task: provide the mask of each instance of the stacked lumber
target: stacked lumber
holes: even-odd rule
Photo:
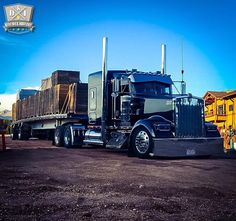
[[[41,80],[41,90],[45,90],[48,89],[52,87],[52,84],[51,77],[48,77],[48,78]]]
[[[16,121],[16,104],[15,102],[12,106],[12,121]]]
[[[13,120],[14,121],[26,118],[35,117],[44,115],[66,113],[85,114],[87,113],[88,87],[88,83],[80,83],[79,76],[79,72],[71,71],[57,71],[52,73],[52,77],[42,80],[41,91],[38,91],[33,95],[17,101],[13,106],[12,110]]]
[[[64,84],[80,83],[80,72],[76,71],[68,71],[62,70],[58,70],[54,72],[53,72],[51,76],[51,77],[44,79],[41,82],[41,90],[46,90],[51,88],[57,85]]]
[[[69,86],[71,85],[64,84],[61,84],[57,85],[53,87],[54,89],[53,94],[54,92],[54,99],[52,103],[53,103],[54,114],[55,113],[64,113],[67,112],[62,109],[64,104],[65,102],[66,104],[66,99],[67,95],[69,92]]]
[[[69,111],[74,113],[81,112],[85,114],[87,113],[87,109],[88,93],[88,84],[86,83],[82,83],[78,84],[74,84],[70,86],[74,87],[74,90],[72,90],[73,96],[71,96],[69,108]]]
[[[21,100],[18,100],[16,103],[16,120],[22,119],[22,104]]]
[[[80,72],[76,71],[68,71],[62,70],[58,70],[54,72],[53,71],[51,78],[52,87],[53,86],[60,84],[66,84],[79,83],[80,81]]]
[[[63,105],[61,110],[62,112],[71,113],[76,113],[87,114],[87,110],[88,92],[88,84],[86,83],[74,83],[69,86],[69,90],[66,96],[65,101]]]

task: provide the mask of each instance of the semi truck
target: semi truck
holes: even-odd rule
[[[80,89],[69,90],[64,101],[63,107],[60,112],[44,113],[37,113],[32,116],[23,117],[19,117],[12,123],[13,139],[28,139],[32,136],[41,137],[46,137],[53,140],[53,143],[57,146],[72,147],[79,147],[83,145],[98,145],[105,148],[128,149],[128,155],[143,158],[152,156],[169,157],[194,156],[201,156],[219,154],[223,152],[223,145],[222,140],[216,126],[209,122],[205,122],[204,111],[204,99],[188,94],[183,89],[181,94],[174,94],[172,90],[173,82],[171,76],[166,73],[166,46],[162,44],[162,60],[161,71],[153,72],[142,72],[135,69],[129,70],[107,70],[107,52],[108,40],[105,36],[103,39],[103,47],[102,70],[88,75],[88,84],[79,82],[76,82],[78,89],[83,84],[86,89],[86,93],[81,93]],[[78,105],[77,111],[68,108],[70,100]],[[41,105],[47,106],[52,104],[46,100]],[[78,94],[82,95],[83,99],[78,99]],[[68,87],[73,89],[74,82]],[[79,110],[82,104],[83,111]],[[185,83],[181,82],[184,89]],[[26,109],[31,107],[26,105]],[[86,106],[87,111],[83,110]]]

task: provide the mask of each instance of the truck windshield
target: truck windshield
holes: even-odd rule
[[[171,91],[170,89],[170,85],[161,83],[159,82],[144,82],[140,83],[135,83],[131,84],[131,92],[134,94],[136,94],[148,96],[167,95],[170,95]]]

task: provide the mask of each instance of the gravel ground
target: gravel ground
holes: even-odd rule
[[[7,144],[8,148],[6,152],[0,152],[0,220],[102,220],[213,220],[236,220],[236,159],[215,158],[205,159],[148,159],[128,158],[126,152],[96,148],[70,149],[58,148],[51,146],[51,142],[35,140],[25,141],[12,141],[7,137]]]

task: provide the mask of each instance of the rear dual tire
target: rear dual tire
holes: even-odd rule
[[[72,138],[71,127],[70,126],[66,126],[64,132],[64,137],[63,135],[64,141],[64,146],[67,148],[71,148],[72,146]]]
[[[54,138],[54,142],[55,146],[59,147],[63,147],[63,146],[68,148],[72,147],[72,137],[71,133],[70,126],[57,126],[55,130]]]
[[[24,124],[20,126],[15,126],[13,127],[12,136],[12,140],[28,140],[31,136],[31,129],[30,125],[26,124]]]
[[[54,142],[55,146],[62,147],[70,148],[75,147],[81,147],[83,142],[82,141],[81,137],[75,136],[73,137],[74,141],[72,146],[72,137],[73,135],[71,129],[71,125],[66,125],[68,126],[60,126],[56,127],[54,135]]]
[[[57,126],[55,130],[54,137],[54,142],[55,146],[60,147],[64,146],[64,141],[63,139],[65,127],[63,126]]]

